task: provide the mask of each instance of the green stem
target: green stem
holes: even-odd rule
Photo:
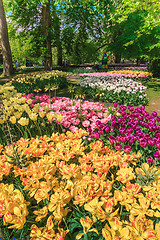
[[[24,229],[21,230],[20,238],[18,239],[22,239],[24,231]]]
[[[24,191],[21,186],[22,185],[19,179],[17,178],[15,178],[15,181],[19,189],[24,196],[26,196],[25,192]],[[28,200],[30,200],[30,199],[27,195]]]
[[[13,147],[14,154],[16,158],[16,162],[18,163],[19,162],[19,158],[16,151],[15,150],[13,140],[12,138],[10,129],[8,124],[7,122],[7,126],[9,133],[11,141],[12,149]]]
[[[33,223],[35,224],[35,222],[27,220],[26,222]]]
[[[32,136],[28,128],[27,127],[26,125],[25,127],[28,132],[30,136],[31,139],[32,137]]]
[[[50,97],[49,102],[49,108],[51,108],[51,93],[49,89],[49,99]]]
[[[69,230],[68,226],[65,220],[65,218],[63,218],[63,220],[67,229],[68,230]],[[69,233],[72,240],[72,234],[71,236],[70,230]]]
[[[81,113],[81,97],[80,99],[80,115]]]
[[[53,133],[54,132],[54,128],[55,130],[53,123],[53,121],[50,121],[50,122],[52,129]]]
[[[78,208],[78,212],[82,214],[82,213],[79,208],[78,205],[75,205],[77,207],[75,209],[77,210]],[[72,206],[74,207],[74,205]]]
[[[39,130],[40,135],[42,136],[42,132],[39,125],[38,121],[35,121],[35,123],[37,127]]]
[[[23,133],[21,129],[19,128],[17,124],[14,125],[17,127],[23,137]]]
[[[123,207],[121,204],[120,215],[121,216],[122,215],[122,211]]]
[[[87,234],[84,234],[84,240],[88,240],[88,238]]]
[[[9,125],[6,119],[6,122],[9,134],[12,146],[13,146],[13,141],[10,129]]]

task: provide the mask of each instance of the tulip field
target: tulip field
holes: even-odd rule
[[[67,81],[67,72],[58,71],[29,73],[17,75],[9,82],[0,85],[0,229],[0,239],[11,240],[127,240],[160,240],[160,234],[160,117],[156,111],[150,113],[146,111],[146,107],[150,100],[147,95],[145,81],[152,81],[152,74],[145,68],[132,68],[112,69],[107,72],[87,72],[78,74],[79,80],[76,84],[72,84]],[[60,96],[56,93],[61,89],[68,94]]]

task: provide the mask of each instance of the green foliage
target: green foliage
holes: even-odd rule
[[[151,61],[149,65],[149,70],[153,73],[153,77],[160,77],[160,59],[155,59],[151,60]]]
[[[152,5],[152,1],[146,0],[142,2],[135,0],[131,2],[127,0],[123,0],[117,7],[112,15],[112,20],[114,24],[109,29],[111,35],[110,35],[113,40],[111,43],[110,49],[115,52],[120,51],[122,57],[129,58],[135,58],[140,57],[145,55],[153,57],[157,56],[157,51],[159,51],[159,38],[160,28],[158,22],[158,0],[154,1],[154,9]],[[119,35],[118,32],[115,39],[114,37],[114,28],[119,26]],[[157,10],[156,8],[157,5]],[[115,46],[115,51],[114,49]]]
[[[151,31],[149,30],[153,28],[158,25],[159,25],[159,0],[143,0],[145,1],[136,0],[130,1],[126,0],[122,0],[120,4],[118,5],[117,12],[119,18],[118,21],[121,22],[127,19],[128,15],[128,14],[133,13],[138,10],[138,11],[147,12],[147,17],[146,15],[145,23],[140,30],[147,31]]]
[[[72,27],[68,26],[67,27],[63,29],[62,34],[62,39],[64,48],[65,46],[66,54],[69,56],[72,54],[73,50],[74,37],[75,37],[74,29]]]
[[[40,61],[39,59],[41,54],[40,47],[38,43],[38,34],[36,30],[35,32],[31,33],[21,34],[23,33],[16,33],[14,37],[12,34],[14,33],[10,33],[10,39],[13,58],[13,61],[18,60],[20,66],[25,65],[25,58],[27,57],[33,64],[37,64],[40,65]]]
[[[110,31],[110,37],[112,41],[109,46],[109,50],[113,52],[114,52],[115,55],[120,54],[124,58],[135,58],[145,56],[154,56],[156,53],[155,49],[159,50],[158,49],[159,35],[159,27],[156,26],[149,31],[145,31],[139,30],[144,27],[146,21],[147,15],[147,11],[143,11],[139,9],[135,11],[128,14],[126,19],[124,21],[120,22],[119,21],[119,15],[116,20],[117,22],[109,29]]]
[[[154,58],[159,50],[159,28],[157,18],[158,20],[158,1],[150,0],[152,1],[146,0],[142,2],[124,0],[120,2],[109,1],[106,6],[106,1],[100,1],[90,0],[84,1],[82,0],[78,1],[74,0],[68,1],[55,1],[51,2],[50,14],[51,16],[51,24],[48,30],[48,35],[44,37],[42,30],[41,22],[42,14],[42,5],[48,1],[38,1],[32,0],[28,5],[27,1],[20,2],[17,0],[13,1],[7,1],[6,9],[11,12],[8,16],[9,20],[9,33],[14,62],[17,59],[22,65],[26,56],[34,63],[40,64],[44,57],[46,52],[45,41],[47,36],[52,42],[52,47],[54,47],[54,54],[59,63],[62,63],[62,56],[63,58],[63,63],[66,59],[70,59],[71,63],[76,64],[87,62],[92,62],[94,63],[101,59],[102,49],[108,50],[116,56],[116,61],[120,61],[121,57],[126,58],[135,58],[144,56],[147,57]],[[63,24],[63,28],[60,28],[61,24]],[[154,1],[154,10],[152,5]]]
[[[71,57],[71,62],[73,62],[75,64],[79,64],[87,62],[88,63],[93,63],[97,62],[98,58],[99,58],[98,53],[97,51],[96,53],[97,45],[94,41],[88,40],[84,40],[82,43],[81,40],[80,35],[78,34],[75,39],[73,47],[73,53]]]
[[[15,148],[14,148],[13,152],[14,150],[14,155],[12,156],[7,154],[7,157],[9,157],[10,161],[8,161],[9,163],[15,165],[13,166],[17,166],[21,168],[25,166],[27,167],[29,164],[28,165],[27,160],[25,156],[21,156],[22,152],[23,151],[17,152],[17,150]]]
[[[148,186],[154,182],[155,180],[160,174],[158,170],[158,169],[153,170],[153,167],[152,167],[147,170],[143,164],[141,166],[142,169],[140,173],[140,171],[138,171],[137,176],[137,183],[142,186]]]

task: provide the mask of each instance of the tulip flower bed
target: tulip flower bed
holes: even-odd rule
[[[139,82],[135,82],[135,81],[131,79],[127,79],[123,77],[107,76],[94,76],[92,77],[87,77],[81,80],[78,84],[79,85],[84,88],[83,89],[83,90],[87,96],[91,98],[96,100],[99,99],[102,101],[114,103],[112,102],[118,102],[119,104],[123,104],[130,105],[130,104],[138,106],[139,105],[146,105],[148,102],[145,91],[146,91],[146,87],[144,86]]]
[[[38,101],[40,105],[39,111],[39,115],[47,106],[51,106],[50,107],[51,112],[58,114],[62,116],[62,118],[59,122],[59,123],[63,128],[67,130],[68,129],[74,132],[80,128],[88,129],[88,126],[95,126],[95,121],[96,123],[97,119],[101,119],[102,122],[106,123],[111,119],[109,115],[108,109],[105,105],[98,102],[82,101],[82,99],[77,99],[79,100],[62,97],[54,97],[50,99],[48,95],[45,95],[37,96],[34,98],[32,94],[28,94],[30,95],[25,95],[26,100],[32,99],[32,102],[31,107],[35,107]],[[56,121],[58,123],[56,118],[52,117],[52,121]]]
[[[51,132],[55,131],[63,132],[67,130],[74,132],[80,128],[82,128],[89,131],[89,141],[94,138],[102,140],[105,144],[110,145],[114,149],[119,150],[120,148],[126,151],[136,152],[140,151],[144,162],[147,158],[150,163],[153,163],[153,158],[158,158],[160,141],[160,128],[159,124],[160,118],[154,111],[150,116],[145,110],[144,106],[135,108],[129,105],[128,107],[124,106],[120,106],[120,109],[115,110],[111,109],[111,111],[103,104],[97,102],[93,102],[71,99],[63,97],[56,97],[51,98],[47,95],[35,96],[33,94],[25,95],[24,97],[20,94],[14,92],[12,86],[8,87],[12,91],[13,95],[11,98],[11,91],[7,91],[5,87],[4,94],[5,100],[1,106],[2,111],[3,113],[0,120],[1,125],[1,143],[5,144],[5,138],[8,138],[8,143],[12,134],[13,141],[22,137],[34,137],[44,135],[50,136]],[[117,110],[120,116],[116,115]],[[11,128],[9,133],[8,126]]]
[[[66,73],[61,71],[55,70],[57,71],[46,72],[44,71],[40,72],[36,72],[25,74],[20,74],[11,79],[12,83],[12,84],[18,92],[25,93],[25,94],[35,92],[43,92],[48,91],[51,89],[58,88],[62,88],[67,86]]]
[[[43,136],[30,139],[21,139],[13,144],[5,147],[0,146],[0,210],[1,228],[5,235],[6,239],[20,239],[25,238],[30,235],[30,240],[43,239],[64,240],[95,239],[117,240],[134,239],[160,239],[160,213],[159,209],[160,203],[160,171],[155,167],[150,167],[147,163],[137,166],[141,153],[129,155],[121,151],[115,152],[104,146],[102,142],[98,141],[85,146],[81,139],[89,134],[81,129],[75,133],[69,132],[63,134],[53,133],[51,137]]]
[[[87,130],[89,125],[94,126],[97,119],[102,119],[102,122],[106,123],[111,119],[108,115],[108,108],[98,102],[93,102],[71,99],[63,97],[54,97],[52,98],[48,95],[43,95],[34,97],[34,95],[30,94],[23,96],[19,92],[18,94],[12,85],[6,83],[1,89],[1,95],[2,103],[0,107],[1,112],[0,123],[0,143],[3,144],[6,142],[6,137],[10,143],[10,137],[12,137],[14,141],[22,137],[33,137],[40,136],[45,134],[49,136],[51,132],[56,131],[62,132],[68,129],[74,132],[82,127]]]
[[[105,145],[113,146],[111,148],[119,151],[122,150],[128,153],[139,152],[142,154],[141,161],[146,162],[146,161],[150,164],[158,164],[159,166],[160,160],[160,115],[159,117],[155,111],[151,115],[146,111],[144,106],[140,107],[135,107],[135,109],[132,105],[126,106],[120,105],[118,106],[116,102],[114,105],[116,107],[115,112],[112,109],[112,114],[111,121],[105,124],[100,119],[96,121],[96,127],[89,126],[88,130],[89,132],[89,138],[98,139],[102,140]]]
[[[115,66],[113,67],[109,67],[109,69],[118,69],[125,70],[123,69],[132,70],[139,70],[137,71],[142,70],[144,70],[142,71],[147,70],[147,67],[145,66],[141,67],[143,66],[136,66],[138,67],[133,66],[135,67],[127,66],[129,67],[121,66]]]
[[[144,106],[138,107],[134,107],[130,104],[128,107],[121,105],[114,104],[115,108],[110,109],[106,107],[102,104],[87,101],[75,100],[72,103],[72,100],[68,98],[52,98],[53,103],[50,105],[53,112],[62,116],[59,123],[57,119],[52,117],[52,121],[56,121],[64,129],[61,131],[65,131],[68,129],[74,132],[80,128],[86,129],[89,133],[89,137],[85,139],[87,143],[94,139],[98,139],[103,141],[105,145],[107,145],[116,150],[122,150],[129,153],[139,152],[142,154],[141,161],[150,163],[152,164],[160,159],[160,115],[159,117],[155,111],[151,115],[146,111]],[[39,111],[43,110],[44,107],[49,106],[49,96],[45,95],[40,96],[36,96],[32,101],[32,106],[34,109],[38,101],[40,105]],[[24,97],[28,100],[34,96],[29,94]]]
[[[133,78],[147,78],[152,77],[152,73],[143,71],[139,71],[125,70],[114,70],[116,71],[102,72],[86,73],[79,74],[79,76],[106,76],[118,77]]]
[[[149,115],[144,106],[138,107],[118,105],[114,102],[114,107],[109,107],[101,103],[103,91],[98,88],[96,92],[99,102],[83,101],[84,94],[79,94],[80,99],[71,99],[63,97],[52,97],[48,95],[41,95],[27,94],[17,93],[13,85],[9,83],[0,87],[0,144],[0,191],[0,231],[3,235],[3,239],[25,240],[27,239],[38,240],[74,240],[87,239],[102,240],[106,239],[129,240],[160,240],[160,172],[159,168],[160,154],[160,116],[155,112]],[[142,84],[136,86],[141,94],[145,94]]]

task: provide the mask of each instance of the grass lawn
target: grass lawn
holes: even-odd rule
[[[148,81],[141,83],[148,87],[147,88],[146,92],[149,99],[149,103],[147,107],[146,108],[147,111],[151,113],[152,111],[156,111],[158,114],[159,116],[160,114],[160,81]]]

